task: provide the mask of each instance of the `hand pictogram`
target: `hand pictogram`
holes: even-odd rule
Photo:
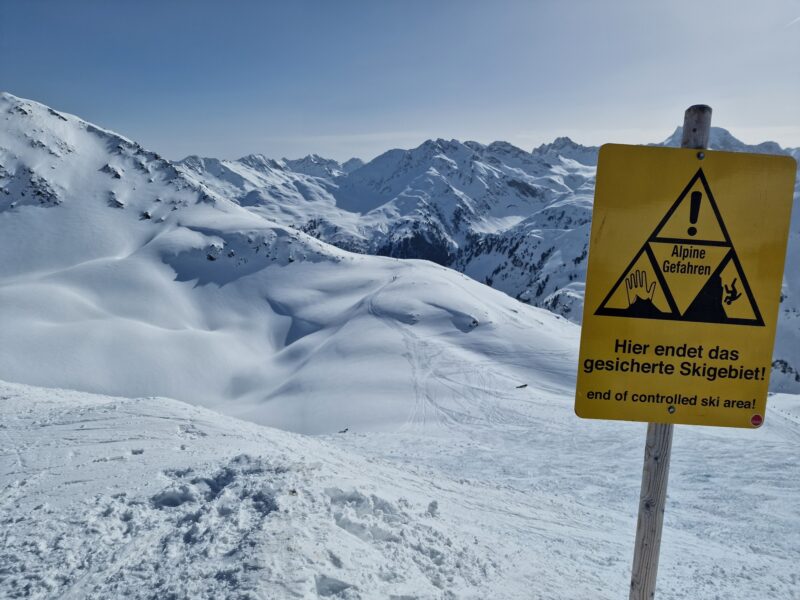
[[[633,305],[637,298],[647,301],[652,301],[656,286],[655,280],[649,286],[647,279],[647,272],[643,270],[634,270],[625,280],[625,286],[629,305]]]

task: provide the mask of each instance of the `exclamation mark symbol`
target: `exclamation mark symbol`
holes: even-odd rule
[[[696,235],[697,229],[693,226],[697,223],[702,196],[702,192],[698,191],[691,192],[690,217],[690,223],[693,225],[688,228],[687,233],[691,236]]]

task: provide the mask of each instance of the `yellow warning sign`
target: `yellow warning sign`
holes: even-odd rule
[[[763,423],[797,163],[791,157],[637,146],[605,145],[600,150],[590,245],[575,411],[580,417],[591,418],[744,427],[758,427]]]

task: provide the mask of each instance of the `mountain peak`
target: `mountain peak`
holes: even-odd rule
[[[439,151],[444,151],[457,148],[464,146],[462,142],[456,139],[452,139],[448,140],[443,138],[437,138],[435,139],[429,139],[423,142],[418,148],[428,148],[435,149]]]
[[[363,160],[357,157],[353,157],[345,161],[341,166],[343,171],[348,174],[365,165]]]
[[[14,95],[9,92],[4,91],[0,91],[0,100],[10,103],[15,104],[33,104],[41,106],[46,108],[45,105],[36,102],[31,100],[24,99]]]
[[[506,141],[498,140],[492,142],[485,147],[487,150],[494,151],[499,151],[515,153],[521,152],[525,152],[524,150]]]
[[[262,154],[258,153],[253,153],[239,158],[236,162],[260,171],[271,170],[273,169],[284,170],[285,166],[282,162],[274,159],[268,158]]]
[[[786,153],[778,143],[771,141],[762,142],[756,145],[750,145],[743,142],[731,134],[727,129],[720,127],[711,127],[709,139],[709,149],[742,152],[749,152],[765,154],[782,154]],[[672,134],[659,145],[671,147],[680,147],[683,128],[679,125]]]
[[[554,139],[553,142],[541,144],[541,145],[533,150],[534,153],[545,153],[566,149],[587,148],[573,141],[569,136],[559,136]]]
[[[553,146],[558,147],[574,147],[580,145],[575,142],[568,136],[558,136],[552,143]]]
[[[337,177],[344,173],[342,166],[338,161],[320,156],[316,153],[312,153],[298,159],[291,159],[283,158],[280,162],[287,168],[296,172],[315,177]]]
[[[555,162],[562,158],[567,159],[574,160],[587,165],[596,165],[599,148],[595,146],[587,146],[577,143],[567,136],[560,136],[550,143],[542,144],[538,147],[532,150],[532,154],[540,156],[550,161]]]

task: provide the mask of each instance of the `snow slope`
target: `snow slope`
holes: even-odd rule
[[[547,392],[508,388],[494,404],[451,413],[448,425],[433,436],[419,427],[383,434],[339,434],[320,440],[261,427],[164,398],[126,399],[0,383],[0,596],[7,598],[211,598],[474,599],[611,600],[627,593],[645,426],[638,424],[581,421],[574,416],[563,386]],[[756,431],[682,427],[676,430],[657,597],[666,600],[765,600],[795,598],[800,594],[800,471],[797,453],[800,400],[797,396],[773,396],[764,427]],[[440,364],[418,381],[423,387],[445,375]],[[480,399],[478,390],[464,402]]]
[[[0,383],[0,405],[6,417],[0,433],[0,596],[7,598],[355,598],[401,598],[482,597],[497,584],[502,567],[485,541],[477,542],[470,528],[455,529],[453,513],[442,515],[430,494],[429,480],[337,449],[315,440],[249,424],[164,398],[122,399]]]
[[[563,137],[527,152],[504,142],[484,144],[454,140],[429,140],[412,150],[391,150],[355,170],[303,168],[303,173],[294,173],[293,194],[270,183],[261,204],[252,204],[250,185],[231,186],[229,180],[209,170],[195,169],[194,177],[259,212],[345,249],[371,254],[428,259],[451,267],[529,304],[546,308],[579,324],[582,314],[585,273],[598,147],[585,147]],[[796,350],[800,345],[800,291],[795,258],[800,248],[800,211],[794,211],[774,365],[773,390],[800,391],[800,362]],[[710,148],[731,151],[797,155],[797,149],[783,149],[773,141],[747,146],[724,129],[712,127]],[[681,127],[661,144],[679,146]],[[308,156],[301,164],[327,164],[331,162]],[[247,157],[227,163],[240,166],[252,162]],[[292,208],[273,210],[276,204]]]
[[[574,353],[578,328],[551,313],[525,306],[458,273],[431,263],[351,254],[273,221],[209,188],[179,168],[123,138],[43,106],[6,95],[0,98],[0,162],[7,173],[0,186],[12,192],[0,196],[0,253],[9,259],[0,262],[0,325],[4,341],[0,354],[0,377],[13,381],[127,396],[165,395],[263,423],[308,433],[334,432],[346,427],[375,430],[395,428],[415,417],[413,372],[417,367],[414,348],[421,343],[464,364],[466,370],[493,360],[510,383],[518,379],[520,369],[541,368],[543,380],[571,377],[573,368],[562,356]]]

